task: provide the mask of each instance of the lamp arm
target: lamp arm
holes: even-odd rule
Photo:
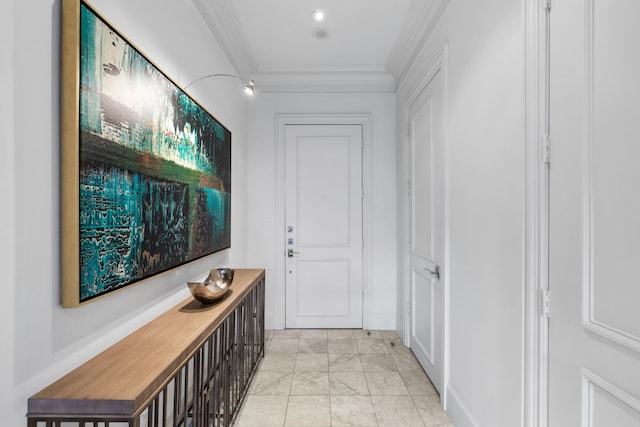
[[[200,77],[186,85],[184,88],[184,90],[196,83],[202,80],[213,77],[229,77],[238,79],[244,86],[253,86],[253,81],[248,82],[244,80],[240,77],[236,75],[231,74],[219,73],[214,73],[212,74],[205,75],[201,77]]]

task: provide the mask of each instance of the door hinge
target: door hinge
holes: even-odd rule
[[[407,194],[410,196],[412,193],[412,184],[409,180],[407,183]]]
[[[411,316],[411,303],[407,303],[407,315],[410,316]]]
[[[548,135],[544,135],[542,139],[542,159],[543,163],[548,164],[550,164],[551,145],[550,136]]]
[[[552,10],[551,9],[551,0],[543,0],[543,10],[548,11]]]
[[[542,317],[549,318],[550,318],[550,291],[547,289],[542,289],[541,292],[540,304]]]
[[[406,132],[407,136],[411,137],[412,131],[411,123],[407,123]]]

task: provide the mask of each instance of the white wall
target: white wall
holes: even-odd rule
[[[3,274],[2,295],[0,299],[0,424],[10,426],[26,425],[26,406],[28,397],[189,295],[184,282],[202,275],[210,268],[221,265],[246,266],[246,245],[245,96],[233,80],[209,79],[194,85],[189,92],[233,132],[233,149],[232,248],[76,309],[62,309],[60,305],[60,232],[60,169],[59,110],[60,0],[13,0],[0,5],[0,34],[2,38],[2,65],[0,69],[3,95],[0,99],[0,127],[2,131],[2,154],[0,158],[0,185],[3,207],[0,211],[0,270]],[[95,0],[91,3],[111,22],[167,74],[182,85],[202,75],[214,72],[232,72],[220,49],[186,0]]]
[[[13,304],[15,292],[16,273],[14,251],[14,232],[12,226],[15,222],[16,210],[12,208],[16,190],[14,183],[14,143],[15,131],[13,105],[15,91],[10,83],[13,82],[14,71],[12,66],[5,65],[0,68],[0,80],[3,86],[3,94],[0,98],[0,129],[2,133],[2,155],[0,155],[0,194],[3,207],[0,211],[0,270],[2,274],[2,296],[0,300],[0,344],[0,379],[0,403],[0,415],[8,414],[13,394],[13,367],[15,356],[12,351],[15,334],[13,326],[15,309]],[[0,38],[5,41],[0,46],[0,55],[3,64],[12,64],[13,50],[14,43],[13,2],[3,6],[0,16]],[[21,424],[13,423],[13,425],[24,425],[24,418]]]
[[[278,225],[276,221],[275,188],[276,183],[275,156],[276,114],[371,114],[373,123],[371,147],[372,155],[372,184],[371,241],[365,243],[371,250],[370,284],[368,283],[369,318],[364,323],[374,329],[395,329],[396,261],[396,214],[395,123],[395,96],[391,94],[259,94],[248,104],[247,157],[248,179],[248,260],[250,264],[266,269],[266,328],[284,328],[283,311],[278,318],[276,298],[282,301],[280,307],[284,308],[283,295],[276,292],[278,284],[274,283],[277,268],[284,268],[284,253],[275,253],[276,239],[284,239],[284,224]]]
[[[510,0],[455,0],[398,91],[398,164],[403,165],[403,104],[444,45],[448,43],[448,170],[450,223],[449,258],[449,322],[450,326],[448,403],[447,410],[456,426],[510,427],[522,425],[523,373],[523,278],[525,159],[524,113],[525,97],[523,2]],[[404,196],[399,192],[398,206],[402,209]],[[397,301],[402,302],[404,296],[400,286]],[[401,319],[402,313],[400,303],[397,311]],[[400,221],[399,231],[405,227]],[[400,281],[404,280],[399,270]]]

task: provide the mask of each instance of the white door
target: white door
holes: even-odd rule
[[[636,0],[561,0],[551,2],[551,122],[550,228],[549,425],[553,427],[640,427],[640,181],[640,3]]]
[[[363,242],[362,219],[362,158],[363,136],[361,125],[287,125],[285,130],[286,184],[286,274],[286,328],[361,328],[363,299],[362,288],[362,258]]]
[[[409,105],[408,172],[409,170],[408,232],[409,323],[410,347],[423,367],[436,388],[441,392],[443,379],[443,340],[444,322],[443,318],[444,300],[443,284],[444,206],[444,139],[443,110],[444,92],[442,70],[438,69],[423,89]]]

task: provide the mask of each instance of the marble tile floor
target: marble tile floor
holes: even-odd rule
[[[453,427],[440,405],[439,395],[409,349],[405,347],[395,331],[339,330],[284,330],[266,331],[265,356],[255,376],[233,427],[334,427],[341,426],[364,427]]]

